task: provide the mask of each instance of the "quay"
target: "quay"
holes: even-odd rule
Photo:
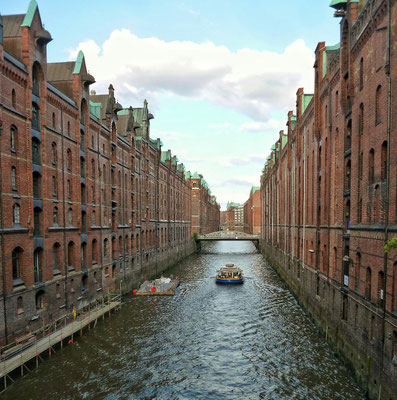
[[[28,373],[32,369],[26,364],[35,359],[35,366],[38,367],[39,363],[39,359],[43,361],[42,354],[48,351],[48,356],[56,352],[54,346],[59,344],[62,351],[64,344],[72,344],[74,335],[78,332],[82,335],[84,328],[91,329],[91,323],[95,327],[99,318],[104,319],[106,314],[110,317],[111,312],[121,309],[121,295],[115,295],[107,301],[99,304],[93,309],[89,309],[85,312],[78,315],[69,314],[59,319],[41,331],[25,336],[30,336],[25,346],[17,341],[3,348],[1,352],[2,359],[0,362],[0,379],[3,378],[3,385],[1,393],[7,389],[7,377],[12,383],[16,380],[9,375],[20,367],[20,376],[24,376],[25,369]],[[73,321],[67,322],[68,317],[73,317]],[[13,355],[7,358],[8,353]],[[37,338],[41,333],[41,339]]]

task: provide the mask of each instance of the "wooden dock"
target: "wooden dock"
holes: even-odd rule
[[[110,314],[112,310],[116,310],[121,306],[121,301],[111,301],[84,314],[80,315],[73,321],[57,329],[52,334],[49,330],[48,335],[34,341],[26,348],[23,349],[11,357],[0,361],[0,378],[4,379],[3,389],[7,389],[7,376],[13,383],[14,381],[9,374],[19,368],[22,377],[24,374],[24,369],[31,371],[26,364],[31,360],[36,359],[36,367],[38,366],[38,362],[41,358],[41,354],[48,351],[49,357],[53,351],[55,354],[54,346],[60,344],[62,349],[64,343],[72,343],[74,334],[78,332],[82,334],[84,327],[90,329],[92,323],[96,326],[97,321],[101,316],[103,319],[106,313]]]

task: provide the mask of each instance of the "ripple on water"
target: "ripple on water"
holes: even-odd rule
[[[233,399],[319,399],[364,399],[363,395],[344,366],[339,362],[278,276],[248,242],[218,242],[205,244],[202,252],[187,259],[172,268],[169,273],[181,277],[181,284],[173,298],[127,297],[121,312],[107,319],[63,351],[42,364],[38,369],[10,388],[4,395],[5,399],[22,399],[29,393],[31,399],[42,399],[44,386],[47,398],[68,399]],[[215,285],[216,269],[228,262],[233,262],[243,268],[246,277],[245,284],[235,287]]]

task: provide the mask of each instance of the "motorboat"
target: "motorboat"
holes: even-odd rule
[[[242,284],[244,280],[243,275],[243,271],[232,263],[228,263],[223,267],[218,270],[217,273],[216,279],[216,283],[225,284]]]

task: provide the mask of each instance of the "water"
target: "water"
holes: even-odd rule
[[[249,242],[212,242],[204,245],[201,253],[188,258],[171,269],[168,273],[182,278],[175,297],[127,297],[121,311],[105,321],[48,360],[8,389],[2,397],[6,399],[185,399],[365,399],[363,394],[348,371],[334,355],[278,276]],[[215,284],[216,269],[232,261],[244,270],[246,282],[239,286],[223,286]]]

